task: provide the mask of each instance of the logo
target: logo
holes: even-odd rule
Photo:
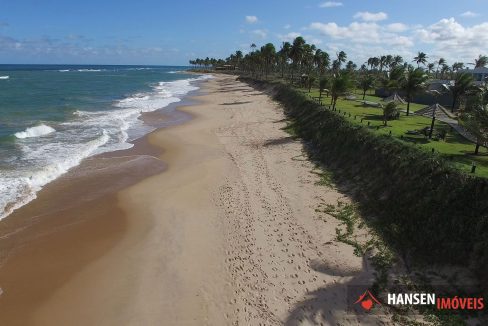
[[[354,304],[360,304],[362,308],[366,311],[370,311],[374,306],[376,304],[380,305],[380,302],[373,296],[369,290],[367,290],[361,295],[360,295],[358,299]]]

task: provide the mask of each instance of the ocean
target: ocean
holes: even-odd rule
[[[133,147],[130,142],[154,130],[139,119],[141,113],[163,109],[172,103],[178,102],[190,92],[198,89],[198,82],[209,77],[184,74],[185,67],[154,66],[54,65],[0,65],[0,219],[8,216],[11,212],[36,198],[36,194],[44,186],[78,165],[85,158],[98,154]]]

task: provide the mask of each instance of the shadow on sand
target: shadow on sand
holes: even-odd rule
[[[364,325],[376,325],[382,319],[380,307],[374,308],[372,313],[366,313],[360,305],[354,303],[364,291],[368,290],[372,285],[374,281],[373,269],[370,265],[368,258],[364,255],[362,263],[362,268],[360,271],[347,269],[337,265],[333,266],[326,262],[312,261],[310,266],[313,270],[339,279],[322,287],[310,292],[300,301],[296,303],[290,311],[284,323],[287,326],[310,325],[344,325],[344,323],[348,323]]]

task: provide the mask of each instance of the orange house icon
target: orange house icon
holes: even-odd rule
[[[368,311],[372,309],[374,307],[375,303],[379,305],[382,304],[371,294],[372,293],[368,290],[364,292],[354,304],[356,304],[360,303],[360,304],[364,310]]]

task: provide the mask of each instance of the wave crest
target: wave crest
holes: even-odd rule
[[[47,135],[56,131],[55,129],[49,126],[42,124],[41,125],[33,127],[28,128],[24,131],[15,133],[15,137],[21,139],[37,137]]]

